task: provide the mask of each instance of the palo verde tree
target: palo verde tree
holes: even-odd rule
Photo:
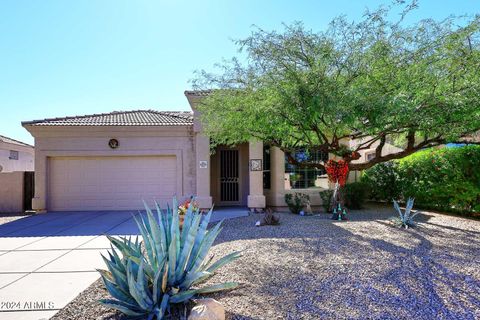
[[[405,18],[417,5],[415,1],[405,6],[401,4],[366,12],[360,22],[350,22],[344,17],[335,18],[324,32],[309,31],[301,23],[285,26],[284,32],[268,31],[256,28],[248,38],[236,41],[243,56],[219,64],[220,70],[216,73],[198,72],[193,82],[194,89],[201,90],[210,89],[209,94],[198,106],[206,134],[210,136],[214,144],[232,145],[256,139],[284,150],[289,162],[298,166],[324,168],[326,163],[297,160],[292,154],[296,149],[318,150],[343,156],[351,171],[366,169],[378,163],[407,156],[418,150],[459,140],[480,129],[480,15],[465,17],[449,17],[442,21],[422,20],[411,26],[405,25]],[[375,156],[366,163],[352,162],[357,151],[375,148]],[[402,145],[402,151],[389,154],[381,153],[385,145],[390,140]],[[343,142],[352,139],[359,141],[349,150],[345,149]],[[398,19],[390,19],[396,10],[400,11]]]

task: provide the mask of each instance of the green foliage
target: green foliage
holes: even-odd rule
[[[173,203],[173,210],[169,208],[164,213],[156,203],[157,218],[145,203],[146,216],[138,216],[134,217],[143,238],[142,243],[125,238],[108,237],[113,247],[108,258],[103,257],[108,270],[99,270],[106,288],[113,299],[104,299],[100,301],[103,305],[116,309],[128,316],[152,319],[163,319],[172,304],[177,304],[186,302],[196,295],[235,288],[239,284],[230,282],[204,287],[198,287],[201,283],[213,275],[216,270],[224,265],[233,261],[240,256],[238,252],[234,252],[212,263],[207,257],[210,248],[221,229],[221,222],[208,231],[207,227],[211,216],[212,210],[204,217],[197,209],[194,213],[191,205],[187,210],[182,230],[179,225],[178,206],[174,198]]]
[[[379,155],[367,163],[351,163],[351,170],[366,169],[376,163],[406,156],[417,150],[457,140],[465,134],[474,132],[480,128],[480,15],[469,19],[451,17],[438,22],[428,18],[413,25],[406,25],[407,17],[416,5],[412,4],[393,9],[384,7],[366,13],[361,21],[351,22],[342,17],[333,20],[323,32],[310,31],[297,22],[279,32],[256,29],[248,38],[235,42],[247,54],[247,59],[235,59],[220,64],[218,73],[199,72],[193,82],[195,89],[214,89],[198,105],[205,133],[212,138],[213,143],[230,145],[257,139],[290,153],[294,148],[304,148],[338,154],[343,154],[341,138],[363,138],[355,148],[368,149],[372,142],[384,140],[401,142],[405,151],[386,156]],[[389,9],[402,11],[398,22],[390,20],[394,15]],[[311,166],[322,167],[322,163],[310,162]]]
[[[324,190],[320,192],[320,196],[322,200],[322,206],[325,212],[327,213],[331,213],[332,211],[332,199],[334,191],[332,190]]]
[[[309,196],[307,194],[299,193],[296,193],[292,194],[285,194],[284,198],[287,205],[291,212],[295,214],[299,214],[303,209],[309,200]]]
[[[369,196],[372,200],[389,201],[392,199],[396,199],[400,197],[401,191],[400,184],[398,183],[399,179],[398,172],[397,173],[398,167],[397,162],[393,161],[381,163],[363,172],[362,178],[362,182],[366,183],[369,187]]]
[[[419,213],[418,211],[412,214],[412,210],[414,203],[414,199],[410,197],[407,201],[405,210],[403,213],[402,211],[398,204],[395,200],[393,201],[395,210],[397,211],[398,215],[398,217],[392,217],[391,220],[394,225],[399,227],[403,227],[407,229],[409,228],[407,227],[413,227],[416,225],[413,219]]]
[[[344,185],[345,206],[350,209],[361,209],[369,193],[369,185],[365,183],[361,182],[356,182],[348,184]]]
[[[409,197],[414,197],[418,207],[447,211],[475,214],[480,213],[480,146],[464,146],[453,148],[430,149],[419,152],[400,160],[395,161],[394,165],[381,164],[367,170],[364,175],[364,181],[368,183],[376,196],[377,200],[389,201],[395,198],[407,199]],[[388,178],[384,180],[380,179],[381,174],[389,169]]]

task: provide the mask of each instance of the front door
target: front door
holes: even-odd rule
[[[225,205],[238,205],[240,202],[239,171],[239,150],[233,149],[227,150],[220,150],[220,201]]]

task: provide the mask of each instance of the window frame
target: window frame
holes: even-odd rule
[[[15,150],[10,150],[9,159],[12,160],[19,160],[19,151]]]
[[[297,173],[303,176],[303,180],[299,180],[304,184],[299,187],[295,187],[290,180],[290,190],[313,190],[317,189],[320,190],[325,188],[315,186],[315,180],[317,180],[319,176],[326,176],[326,171],[321,169],[313,168],[298,168],[294,165],[289,163],[286,154],[284,158],[285,163],[284,170],[285,174],[291,175],[293,173]],[[326,162],[329,158],[329,154],[316,150],[314,157],[314,161],[319,162]],[[296,150],[293,154],[294,158],[299,153],[305,153],[308,151],[304,148]],[[312,186],[307,186],[310,185],[308,175],[312,175],[312,173],[314,177]]]
[[[270,145],[264,145],[263,148],[263,177],[263,189],[266,190],[270,190],[271,188],[271,150],[272,150]],[[268,177],[267,179],[265,178]]]
[[[365,159],[366,161],[370,161],[370,160],[375,158],[376,153],[374,150],[373,152],[369,152],[365,153]],[[369,159],[370,156],[374,156],[372,157]]]

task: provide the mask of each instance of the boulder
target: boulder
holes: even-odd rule
[[[195,300],[196,304],[192,309],[188,318],[188,320],[225,320],[225,311],[223,306],[219,302],[214,299],[210,298],[201,299]]]

